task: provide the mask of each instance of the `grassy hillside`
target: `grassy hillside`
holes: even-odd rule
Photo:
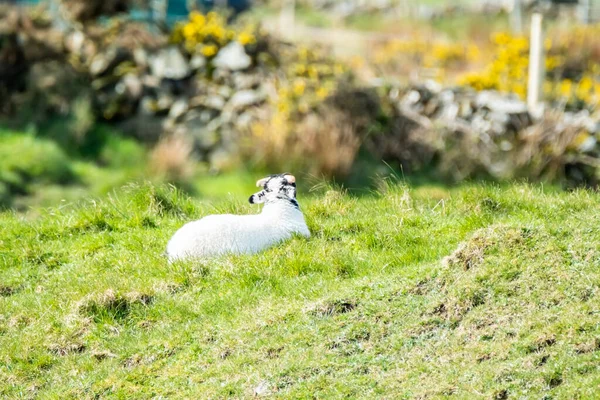
[[[213,212],[257,212],[243,197],[227,197],[220,203],[198,202],[165,187],[130,187],[116,192],[109,200],[45,211],[35,218],[7,213],[0,214],[0,383],[0,398],[249,398],[256,394],[278,398],[434,398],[452,395],[461,398],[593,398],[600,394],[600,299],[600,261],[599,194],[591,192],[558,193],[524,185],[505,187],[472,186],[450,189],[383,184],[379,192],[356,198],[335,190],[323,190],[309,197],[302,190],[300,201],[314,236],[308,240],[298,238],[256,256],[230,257],[202,265],[190,263],[167,264],[162,254],[169,236],[186,221]]]

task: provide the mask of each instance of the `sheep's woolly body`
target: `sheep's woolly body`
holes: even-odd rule
[[[289,238],[296,232],[309,238],[310,234],[300,210],[289,204],[280,204],[266,205],[261,213],[256,215],[211,215],[196,221],[190,222],[177,231],[167,246],[168,257],[172,260],[191,257],[208,257],[217,256],[229,253],[240,254],[258,252]]]
[[[229,254],[249,254],[258,252],[292,237],[293,233],[309,237],[310,233],[300,210],[294,198],[275,197],[265,184],[266,194],[257,194],[252,196],[250,202],[255,197],[261,198],[266,197],[266,203],[261,213],[253,215],[237,215],[227,214],[207,216],[199,220],[188,223],[178,230],[168,243],[167,254],[171,261],[187,258],[206,258]]]

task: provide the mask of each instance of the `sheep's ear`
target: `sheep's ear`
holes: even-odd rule
[[[249,203],[252,204],[257,204],[264,203],[265,194],[264,190],[263,190],[254,194],[249,197]]]
[[[268,177],[266,178],[264,178],[257,181],[256,184],[257,187],[263,187],[265,184],[269,179]]]
[[[289,184],[291,184],[296,183],[296,179],[293,175],[289,174],[285,174],[287,175],[284,175],[284,179],[286,179]]]

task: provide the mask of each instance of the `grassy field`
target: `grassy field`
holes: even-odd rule
[[[380,31],[391,33],[396,33],[410,29],[418,29],[426,26],[442,33],[447,34],[454,39],[458,38],[462,39],[472,30],[508,29],[507,19],[498,16],[472,15],[466,17],[461,14],[455,15],[449,15],[441,19],[433,21],[425,20],[418,21],[411,17],[386,12],[356,13],[345,18],[331,11],[303,6],[297,6],[295,12],[296,23],[310,27],[329,28],[334,27],[352,29],[359,31],[375,32]],[[281,8],[270,6],[254,6],[245,17],[257,22],[269,19],[278,18]],[[452,6],[460,6],[469,7],[477,4],[478,0],[423,0],[418,3],[426,7],[430,7],[434,9]]]
[[[378,191],[356,197],[326,186],[309,193],[300,187],[300,201],[314,236],[309,240],[297,238],[256,256],[232,256],[210,262],[168,264],[162,255],[169,236],[186,221],[217,212],[253,213],[259,209],[246,203],[252,184],[217,202],[194,200],[166,187],[149,185],[131,186],[115,192],[109,199],[50,209],[34,215],[0,213],[0,398],[170,398],[247,398],[257,395],[275,398],[544,398],[594,398],[600,394],[600,297],[600,230],[598,226],[600,194],[588,191],[566,193],[525,185],[496,186],[470,185],[449,189],[430,186],[414,187],[383,181]]]

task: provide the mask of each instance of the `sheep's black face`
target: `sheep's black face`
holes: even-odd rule
[[[262,187],[262,190],[250,196],[249,200],[250,204],[267,203],[284,200],[290,202],[298,208],[298,204],[296,200],[296,188],[295,177],[287,173],[268,176],[269,177],[261,179],[257,182],[257,186]]]

